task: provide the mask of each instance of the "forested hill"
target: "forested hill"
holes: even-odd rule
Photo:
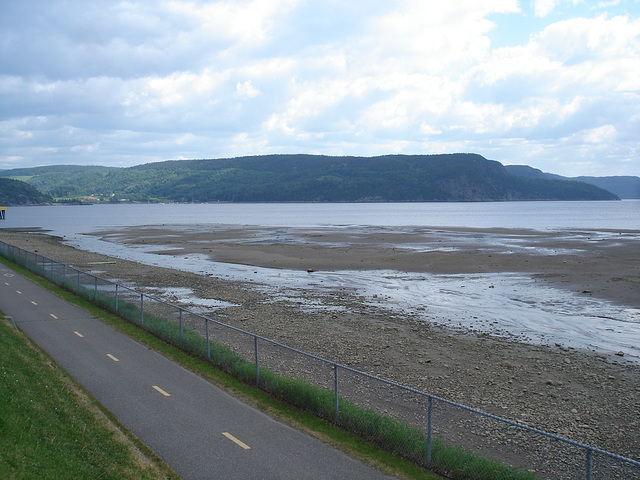
[[[558,175],[544,172],[526,165],[511,165],[505,167],[510,174],[531,178],[580,181],[586,183],[591,184],[611,192],[623,199],[640,199],[640,177],[634,176],[618,176],[596,177],[591,176],[571,177],[565,177]]]
[[[345,157],[310,155],[269,155],[223,159],[167,161],[124,168],[80,167],[47,171],[46,167],[0,172],[0,176],[18,175],[42,191],[60,197],[68,194],[101,196],[112,200],[198,202],[294,202],[417,201],[489,201],[512,200],[607,200],[618,198],[609,192],[582,182],[526,178],[509,174],[503,165],[474,154],[443,154],[439,155],[391,155],[372,157]]]
[[[48,195],[43,194],[30,185],[21,181],[5,178],[0,178],[0,206],[25,205],[32,205],[52,202],[54,200]]]

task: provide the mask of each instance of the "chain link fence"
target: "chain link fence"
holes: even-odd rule
[[[640,480],[640,462],[586,445],[365,373],[301,351],[173,305],[162,300],[0,241],[0,255],[130,321],[194,355],[207,359],[226,371],[271,393],[275,396],[336,424],[382,447],[446,477],[464,479],[565,479]]]

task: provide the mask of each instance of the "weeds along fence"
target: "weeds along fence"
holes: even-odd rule
[[[308,411],[443,476],[455,479],[640,479],[640,462],[537,429],[341,365],[223,323],[121,285],[0,241],[0,255],[118,315],[192,354],[207,360],[229,373],[270,393],[297,407]]]

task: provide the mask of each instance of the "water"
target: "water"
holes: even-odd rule
[[[218,224],[307,227],[329,225],[465,227],[476,228],[501,228],[545,230],[574,229],[625,229],[640,230],[640,200],[601,202],[488,202],[466,203],[368,203],[312,204],[306,203],[262,204],[118,204],[75,206],[10,207],[1,227],[41,227],[64,235],[117,226],[159,225],[168,224]]]
[[[489,203],[309,204],[129,204],[78,206],[10,207],[0,226],[4,228],[43,228],[81,248],[141,262],[237,280],[253,282],[277,299],[285,298],[304,304],[305,308],[325,311],[341,308],[323,303],[322,294],[345,290],[360,296],[372,305],[385,308],[399,317],[439,324],[452,329],[471,330],[512,337],[531,343],[554,344],[592,350],[608,355],[623,351],[626,360],[640,364],[640,310],[613,304],[601,299],[589,298],[534,281],[531,277],[521,274],[436,275],[388,271],[358,271],[316,272],[311,276],[304,272],[215,263],[200,255],[174,257],[156,255],[141,247],[133,247],[83,234],[106,229],[145,225],[154,226],[166,225],[205,229],[213,225],[299,227],[342,226],[365,230],[372,227],[405,229],[409,227],[454,227],[528,229],[552,231],[591,230],[601,237],[610,235],[609,230],[640,230],[640,200],[626,200],[619,202],[511,202]],[[515,243],[508,248],[519,248]]]

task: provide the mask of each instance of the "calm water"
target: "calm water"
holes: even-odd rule
[[[63,237],[76,246],[121,258],[235,280],[249,281],[268,292],[275,299],[297,299],[308,308],[323,311],[334,308],[324,304],[321,296],[337,289],[352,291],[370,303],[405,318],[439,324],[448,328],[479,331],[518,338],[527,342],[552,345],[556,343],[610,355],[622,351],[628,361],[640,363],[640,310],[628,308],[542,284],[525,275],[511,274],[445,275],[416,274],[394,271],[357,272],[353,271],[308,273],[216,263],[197,255],[175,257],[155,255],[139,248],[103,241],[96,237],[82,234],[109,228],[146,225],[199,225],[252,225],[294,227],[338,226],[515,228],[547,231],[580,230],[640,230],[640,199],[611,202],[546,202],[346,204],[136,204],[79,206],[10,207],[4,220],[0,221],[0,228],[41,228]],[[202,299],[190,297],[189,292],[180,292],[179,299],[195,305],[202,305]],[[214,299],[207,309],[216,308]]]
[[[461,227],[484,228],[524,228],[538,230],[581,229],[625,229],[640,230],[640,200],[604,202],[491,202],[469,203],[439,203],[289,204],[132,204],[76,206],[12,207],[7,212],[6,219],[0,222],[0,228],[40,227],[65,236],[87,232],[111,226],[157,225],[168,224],[229,224],[275,226],[301,226],[344,225]]]

